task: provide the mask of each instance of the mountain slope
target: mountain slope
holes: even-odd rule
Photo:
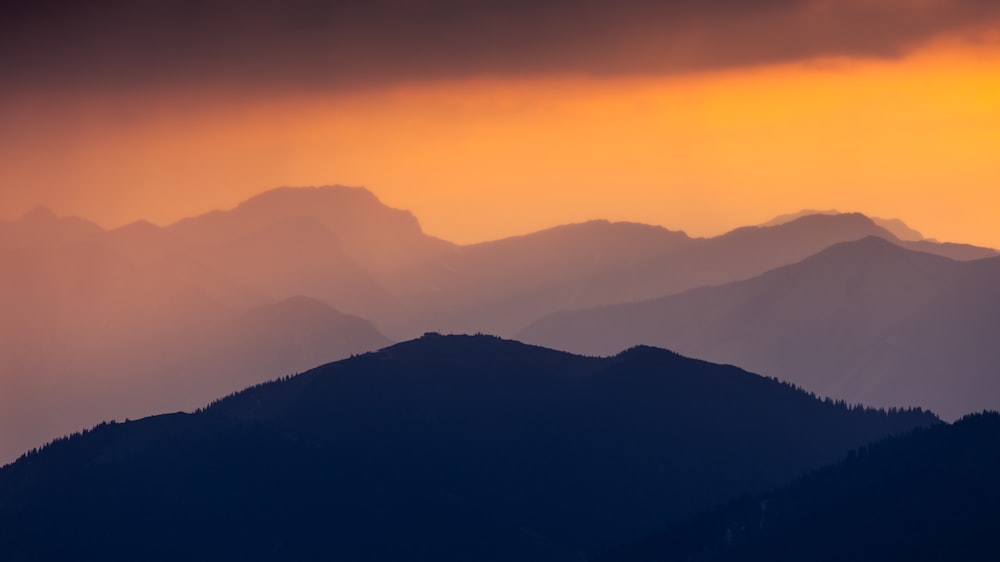
[[[786,487],[765,495],[735,501],[724,507],[676,525],[657,535],[605,558],[606,562],[687,560],[710,561],[848,561],[863,560],[898,561],[938,560],[971,561],[991,559],[995,554],[995,532],[1000,524],[1000,448],[1000,415],[993,413],[968,416],[950,426],[939,426],[879,442],[851,454],[846,461],[815,472]]]
[[[762,491],[880,436],[935,422],[934,416],[919,412],[884,413],[823,402],[789,386],[728,367],[691,360],[660,349],[637,348],[610,359],[584,358],[486,336],[430,336],[322,367],[298,376],[248,389],[195,414],[179,414],[104,426],[50,446],[0,470],[0,555],[7,560],[56,560],[69,554],[92,559],[205,560],[219,556],[249,560],[318,557],[342,560],[578,560],[618,542],[639,537],[676,518],[740,493]]]
[[[867,404],[924,406],[953,419],[971,411],[999,406],[1000,380],[992,366],[1000,363],[1000,350],[990,343],[1000,338],[1000,259],[960,262],[907,250],[872,236],[856,242],[837,245],[803,261],[742,282],[700,289],[652,301],[554,314],[531,325],[520,336],[527,341],[576,352],[606,354],[633,344],[665,345],[689,355],[735,364],[787,380],[820,394]]]

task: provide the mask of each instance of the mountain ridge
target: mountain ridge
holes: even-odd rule
[[[139,555],[148,560],[209,557],[223,549],[251,560],[272,559],[276,553],[326,552],[342,560],[395,559],[407,551],[440,560],[570,560],[656,528],[659,522],[723,501],[731,495],[775,486],[809,467],[819,466],[876,437],[938,421],[931,413],[865,410],[818,400],[791,386],[734,368],[694,361],[663,350],[637,348],[610,359],[587,358],[492,337],[429,335],[234,393],[198,411],[101,426],[28,454],[0,471],[0,553],[13,558],[34,548],[34,559],[54,559],[69,551],[115,560]],[[40,524],[44,516],[71,517],[77,525]],[[99,528],[128,538],[122,543],[101,540]],[[165,552],[156,550],[166,536],[178,537]],[[232,541],[236,535],[276,540]],[[50,539],[39,543],[34,539],[44,528]]]

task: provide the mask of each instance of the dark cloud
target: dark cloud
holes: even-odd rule
[[[892,57],[935,35],[998,20],[1000,3],[993,0],[382,0],[359,1],[277,0],[34,0],[3,8],[0,14],[0,69],[5,90],[160,87],[167,85],[227,85],[241,87],[343,87],[473,75],[530,75],[567,72],[596,74],[665,73],[803,59],[822,55]]]

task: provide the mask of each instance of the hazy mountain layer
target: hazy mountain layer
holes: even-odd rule
[[[982,409],[1000,407],[1000,348],[994,344],[1000,340],[1000,258],[963,262],[903,249],[878,237],[836,245],[796,264],[780,268],[750,280],[697,290],[644,302],[557,313],[535,323],[520,334],[526,341],[581,353],[608,354],[635,344],[659,345],[713,361],[730,363],[793,382],[822,395],[873,405],[920,405],[951,419]]]
[[[621,303],[663,296],[698,287],[746,279],[780,266],[797,262],[836,243],[877,236],[927,252],[965,259],[996,255],[993,250],[961,245],[930,242],[902,242],[862,214],[809,215],[774,227],[744,227],[715,238],[691,239],[682,233],[645,225],[599,221],[559,227],[533,234],[459,248],[447,261],[447,275],[432,282],[416,283],[413,308],[419,311],[414,322],[404,324],[403,334],[429,328],[460,332],[485,331],[509,335],[548,312],[605,304]],[[422,286],[433,286],[434,290],[418,293]]]
[[[557,310],[640,300],[747,278],[802,259],[836,243],[874,235],[905,244],[862,214],[809,215],[776,226],[740,228],[716,238],[696,239],[657,226],[600,221],[562,226],[532,234],[461,247],[424,235],[416,219],[407,212],[386,207],[365,189],[336,187],[281,189],[265,192],[228,211],[215,211],[162,228],[158,237],[142,232],[142,241],[129,240],[131,232],[117,232],[119,246],[131,248],[133,259],[164,251],[177,263],[178,255],[215,273],[204,281],[190,275],[186,281],[214,293],[220,277],[238,285],[236,306],[253,301],[253,294],[277,299],[300,295],[322,299],[340,310],[368,318],[391,337],[406,339],[428,330],[512,334],[532,320]],[[962,245],[906,241],[924,251],[965,259],[994,255],[992,250]]]
[[[56,443],[0,470],[0,557],[6,560],[64,560],[67,556],[107,560],[309,559],[366,560],[580,560],[621,541],[636,539],[677,518],[744,492],[761,492],[878,437],[937,421],[922,412],[877,412],[820,401],[795,388],[733,368],[687,359],[665,350],[637,348],[607,359],[581,357],[489,337],[431,336],[325,366],[296,377],[248,389],[194,414],[175,414],[101,427]]]
[[[778,226],[741,228],[717,238],[697,239],[659,227],[600,221],[558,227],[530,235],[462,247],[425,235],[412,214],[385,206],[366,189],[339,187],[270,190],[228,211],[215,211],[165,227],[139,222],[108,232],[80,218],[60,218],[41,208],[16,221],[0,221],[0,459],[8,459],[27,447],[103,418],[144,415],[198,406],[199,401],[279,372],[291,372],[314,365],[311,359],[333,359],[385,345],[386,337],[407,339],[428,330],[512,334],[535,319],[555,311],[658,297],[696,287],[744,279],[802,259],[837,242],[875,235],[904,244],[862,215],[805,216]],[[300,297],[319,311],[332,309],[372,321],[373,326],[345,319],[341,325],[356,327],[356,335],[337,329],[290,342],[291,331],[250,330],[269,341],[250,342],[243,319],[253,310]],[[948,255],[973,257],[984,249],[924,241],[907,243]],[[952,325],[960,328],[962,317],[955,316]],[[224,374],[245,362],[249,367]]]

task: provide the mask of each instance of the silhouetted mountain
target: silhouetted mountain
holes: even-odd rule
[[[581,560],[613,544],[641,537],[677,518],[742,493],[759,493],[878,437],[937,422],[933,415],[916,411],[885,413],[820,401],[784,383],[651,348],[635,348],[612,358],[585,358],[485,336],[431,335],[240,392],[193,414],[176,414],[102,426],[43,448],[0,470],[0,557],[6,560],[63,560],[67,557],[108,560],[308,559],[365,560]]]
[[[1000,527],[1000,452],[1000,414],[992,413],[964,417],[953,425],[919,429],[907,435],[891,438],[851,453],[845,462],[814,472],[787,487],[765,495],[743,499],[674,526],[655,536],[601,559],[607,562],[709,561],[832,561],[977,561],[994,559],[996,552],[996,529]]]
[[[525,341],[581,353],[607,354],[636,343],[667,346],[686,354],[720,362],[732,363],[787,380],[817,393],[853,402],[880,405],[921,405],[952,419],[973,411],[1000,406],[1000,382],[995,369],[1000,360],[1000,270],[1000,258],[963,262],[906,250],[878,237],[871,237],[855,242],[836,245],[796,264],[780,268],[750,280],[692,291],[656,300],[553,314],[527,328],[521,335]]]

